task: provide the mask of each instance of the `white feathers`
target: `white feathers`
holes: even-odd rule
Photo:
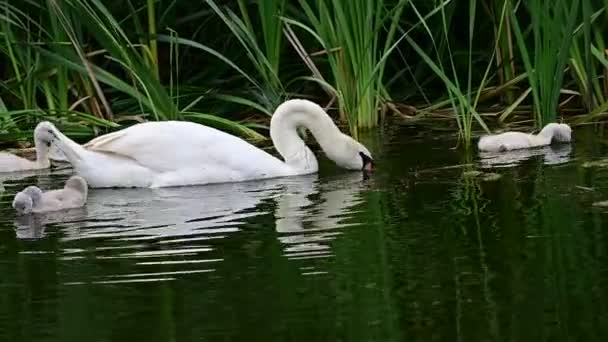
[[[85,178],[91,187],[162,187],[243,181],[315,173],[318,169],[317,159],[297,133],[298,127],[308,128],[328,157],[342,167],[349,169],[361,169],[372,161],[370,152],[361,144],[341,132],[321,107],[311,101],[295,99],[284,102],[276,110],[271,120],[270,134],[276,148],[285,161],[279,159],[239,138],[213,128],[190,122],[169,121],[141,123],[116,132],[101,136],[82,146],[72,141],[48,121],[40,124],[44,131],[53,136],[53,142],[73,166],[78,174]]]
[[[34,141],[36,152],[36,160],[32,161],[9,153],[0,152],[0,173],[45,169],[50,167],[49,152],[50,154],[50,138],[40,124],[34,129]]]
[[[88,194],[88,187],[86,181],[81,177],[77,176],[73,176],[67,180],[63,189],[53,190],[44,192],[39,188],[35,186],[29,186],[22,191],[16,194],[12,204],[13,208],[20,214],[43,213],[83,207],[86,203]]]
[[[485,136],[481,137],[478,143],[478,148],[480,151],[499,152],[536,147],[549,145],[553,142],[571,142],[571,129],[567,124],[549,123],[537,135],[518,132],[507,132],[499,134]]]

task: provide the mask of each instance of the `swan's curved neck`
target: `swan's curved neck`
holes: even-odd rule
[[[57,138],[54,142],[59,149],[65,156],[70,162],[74,167],[76,163],[82,162],[82,156],[87,152],[85,148],[80,145],[72,140],[61,132],[56,127],[52,126],[53,133]]]
[[[552,137],[554,133],[554,129],[553,126],[549,125],[546,125],[539,133],[538,135],[541,136],[545,137],[550,138]]]
[[[327,155],[332,155],[332,150],[335,145],[336,141],[342,134],[332,120],[321,107],[311,101],[303,100],[289,100],[280,105],[273,114],[270,126],[270,135],[275,147],[284,159],[285,163],[295,168],[316,171],[317,167],[317,162],[315,156],[297,133],[297,129],[301,127],[307,128],[312,134]]]
[[[560,127],[555,124],[552,123],[548,124],[539,132],[538,136],[540,137],[548,143],[550,143],[556,134],[559,128]]]
[[[35,164],[36,163],[38,167],[42,168],[46,168],[50,167],[49,153],[50,149],[46,142],[40,140],[35,138],[35,142],[36,158]]]

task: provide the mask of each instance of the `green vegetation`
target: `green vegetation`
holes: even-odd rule
[[[329,65],[331,85],[325,88],[331,89],[331,95],[338,100],[340,117],[348,122],[351,129],[373,127],[378,123],[380,106],[390,98],[383,81],[387,57],[397,47],[393,43],[396,30],[399,25],[402,11],[408,0],[400,0],[389,8],[383,0],[365,0],[353,2],[349,0],[324,0],[310,1],[300,0],[298,1],[305,14],[305,19],[301,21],[285,20],[303,28],[317,40],[324,52],[324,58]],[[303,60],[307,57],[305,53],[300,53]],[[322,81],[322,76],[317,75],[317,80]],[[310,23],[306,25],[303,21]]]
[[[286,99],[294,97],[311,98],[330,110],[355,136],[359,130],[376,128],[386,114],[414,115],[409,106],[417,107],[415,118],[439,115],[453,117],[464,147],[468,147],[476,131],[529,119],[535,127],[564,118],[579,124],[603,119],[608,111],[608,61],[604,39],[608,17],[608,0],[541,0],[519,1],[456,0],[434,1],[410,0],[268,0],[206,1],[96,0],[0,1],[0,58],[3,66],[0,81],[0,142],[12,142],[29,137],[35,124],[43,118],[56,122],[71,135],[85,139],[99,133],[146,120],[191,120],[216,127],[250,139],[264,139],[273,108]]]

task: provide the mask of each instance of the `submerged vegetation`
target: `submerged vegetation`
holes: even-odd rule
[[[449,115],[460,133],[462,146],[469,146],[475,130],[488,131],[491,126],[527,121],[537,128],[549,122],[565,119],[579,123],[601,120],[608,111],[608,61],[604,39],[608,15],[608,0],[448,0],[440,1],[404,0],[240,0],[228,1],[136,0],[116,1],[87,0],[1,1],[0,6],[0,59],[3,66],[0,87],[0,142],[13,142],[29,136],[34,125],[43,118],[54,121],[74,137],[85,139],[100,132],[147,120],[189,120],[207,124],[250,139],[264,139],[270,115],[279,102],[294,96],[312,98],[327,108],[353,133],[378,126],[386,114],[411,119]]]

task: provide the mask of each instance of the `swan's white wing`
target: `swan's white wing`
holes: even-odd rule
[[[108,144],[126,134],[126,132],[131,128],[127,128],[127,129],[120,130],[115,132],[103,135],[95,138],[83,145],[86,148],[93,149],[98,148],[103,149],[103,146]]]
[[[56,190],[52,190],[47,192],[43,195],[48,209],[54,208],[53,210],[67,209],[79,207],[83,206],[85,204],[85,200],[83,195],[81,192],[70,189],[58,189]]]
[[[135,160],[141,165],[159,172],[164,172],[187,169],[213,168],[243,172],[250,172],[261,170],[284,168],[284,164],[276,158],[241,139],[213,128],[189,122],[173,121],[151,122],[135,125],[120,131],[101,136],[94,139],[85,145],[88,150],[115,154]]]

